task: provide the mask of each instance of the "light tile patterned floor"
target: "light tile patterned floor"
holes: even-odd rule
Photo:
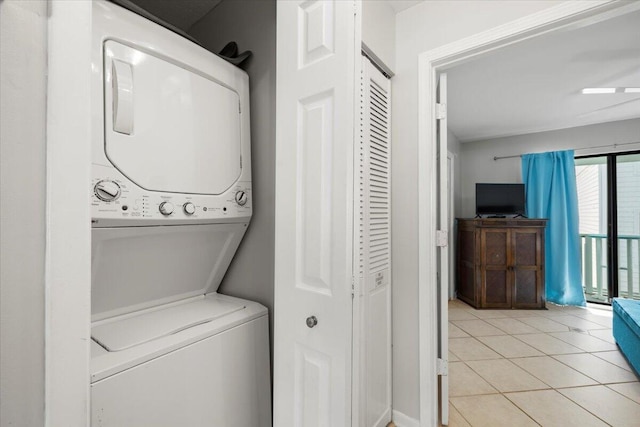
[[[640,425],[640,382],[625,359],[619,351],[611,334],[612,313],[608,307],[594,305],[587,308],[565,307],[548,304],[548,310],[477,310],[458,300],[449,302],[449,347],[450,427],[509,426],[595,426],[636,427]]]

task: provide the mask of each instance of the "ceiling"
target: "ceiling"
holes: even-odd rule
[[[396,14],[407,9],[416,5],[426,0],[387,0],[387,1],[391,6],[394,10]],[[378,1],[376,0],[367,0],[370,1]]]
[[[448,70],[448,126],[461,142],[465,142],[608,122],[640,117],[640,93],[630,94],[620,93],[596,95],[583,95],[580,90],[586,87],[640,87],[640,12],[634,12],[589,25],[557,31],[496,50]]]

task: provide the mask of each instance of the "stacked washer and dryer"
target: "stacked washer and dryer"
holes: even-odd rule
[[[93,99],[92,230],[91,421],[93,426],[141,427],[148,426],[271,426],[270,372],[267,310],[258,303],[218,294],[217,290],[245,232],[252,215],[248,77],[246,73],[186,39],[112,3],[97,0],[94,4],[93,33],[92,94]]]

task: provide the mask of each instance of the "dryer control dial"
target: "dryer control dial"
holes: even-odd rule
[[[196,209],[195,205],[194,204],[190,202],[186,202],[183,206],[183,211],[184,209],[185,214],[189,215],[193,215],[195,213]]]
[[[245,191],[237,191],[235,195],[235,200],[238,205],[243,206],[247,203],[248,199],[247,195]]]
[[[97,183],[94,188],[95,195],[101,200],[108,202],[116,200],[120,196],[121,192],[121,188],[116,182],[108,180],[102,180]]]
[[[159,206],[159,210],[162,215],[168,216],[172,214],[174,210],[174,205],[170,202],[162,202]]]

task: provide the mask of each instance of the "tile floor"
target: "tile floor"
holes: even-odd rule
[[[587,308],[565,307],[548,304],[548,310],[477,310],[462,302],[457,300],[449,302],[449,402],[451,427],[475,426],[581,426],[640,426],[640,382],[616,346],[611,333],[612,312],[608,307],[594,305]]]

